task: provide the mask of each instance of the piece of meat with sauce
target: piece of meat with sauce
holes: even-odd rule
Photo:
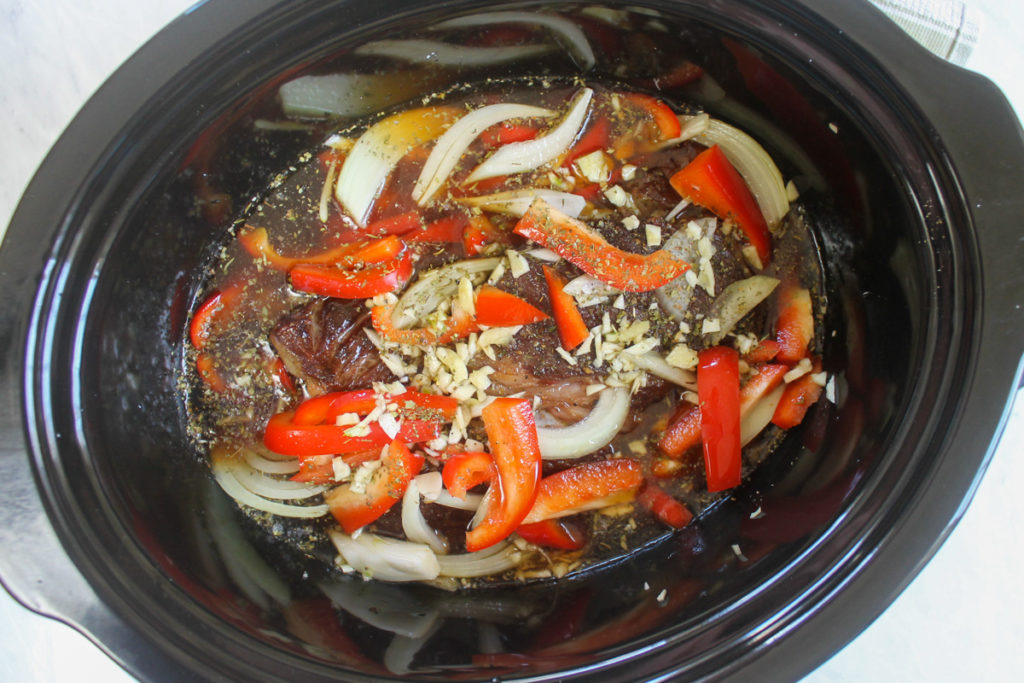
[[[270,333],[270,340],[289,372],[304,381],[310,394],[317,395],[332,391],[343,391],[368,387],[373,382],[391,382],[398,378],[381,362],[377,349],[363,332],[371,317],[362,303],[336,299],[321,299],[304,305],[286,315]]]

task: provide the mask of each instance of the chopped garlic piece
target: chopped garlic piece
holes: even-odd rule
[[[811,380],[816,384],[821,387],[825,387],[827,383],[827,373],[823,371],[811,375]]]
[[[514,278],[518,278],[530,271],[529,265],[525,258],[515,250],[509,250],[505,254],[509,264],[509,270]]]
[[[613,307],[620,310],[624,310],[626,306],[624,296],[620,293],[613,303]]]
[[[747,245],[742,248],[742,253],[744,257],[750,265],[755,271],[759,271],[763,270],[763,265],[755,247],[751,245]]]
[[[686,230],[686,237],[694,241],[698,240],[703,236],[703,231],[699,223],[692,220],[687,223],[685,230]]]
[[[340,413],[335,419],[335,426],[345,426],[358,424],[361,420],[360,416],[356,413]]]
[[[593,384],[587,385],[586,390],[586,394],[589,396],[598,393],[602,391],[606,388],[606,384],[597,383]]]
[[[695,287],[697,284],[698,278],[697,274],[692,270],[694,269],[690,269],[685,272],[684,277],[687,283],[691,287]]]
[[[573,366],[577,366],[577,362],[574,356],[573,356],[560,346],[554,348],[558,354],[568,363]]]
[[[607,182],[611,176],[611,164],[606,154],[602,150],[597,150],[576,159],[574,163],[580,174],[590,182],[601,183]]]
[[[400,424],[393,414],[389,413],[385,413],[377,420],[382,430],[387,435],[389,439],[395,439],[400,429]]]
[[[605,190],[604,194],[608,201],[614,205],[620,207],[624,206],[631,202],[631,197],[623,188],[617,185],[613,185]]]
[[[720,321],[716,318],[713,319],[704,319],[702,326],[702,334],[705,335],[721,331]]]
[[[332,459],[333,480],[337,482],[343,481],[351,476],[351,467],[340,457],[336,457]]]
[[[350,486],[353,493],[365,493],[366,489],[374,474],[381,465],[381,460],[376,460],[368,461],[361,464],[353,476]]]
[[[783,378],[786,383],[790,383],[803,376],[811,372],[813,368],[811,361],[807,358],[803,358],[791,370],[784,374]]]
[[[487,283],[493,285],[497,283],[503,276],[505,272],[505,261],[501,260],[495,268],[487,279]]]
[[[621,175],[623,180],[628,182],[634,178],[637,170],[637,166],[630,164],[625,164],[621,169]]]
[[[460,280],[458,286],[458,300],[462,309],[468,316],[475,316],[475,309],[474,290],[472,281],[467,277],[463,276]]]
[[[711,241],[708,237],[704,236],[698,239],[698,252],[701,257],[710,259],[716,251]]]
[[[682,369],[691,369],[697,366],[698,362],[698,354],[693,350],[684,344],[676,344],[665,358],[666,362],[670,365]]]
[[[622,220],[622,223],[625,228],[629,230],[634,230],[638,228],[640,224],[639,218],[635,215],[630,215]]]
[[[646,242],[648,246],[659,246],[662,240],[661,227],[653,224],[646,224],[645,227]]]
[[[798,200],[799,196],[799,192],[794,182],[791,179],[786,186],[787,198],[790,202],[794,202]]]

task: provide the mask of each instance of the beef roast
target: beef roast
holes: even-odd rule
[[[311,394],[316,395],[332,391],[342,391],[369,387],[374,381],[391,382],[398,378],[381,362],[377,349],[363,332],[370,319],[369,313],[362,303],[336,299],[321,299],[302,306],[285,316],[270,333],[270,340],[289,372],[303,381]]]

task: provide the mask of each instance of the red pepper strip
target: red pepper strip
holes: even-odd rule
[[[653,290],[677,278],[689,269],[689,265],[677,259],[663,249],[648,255],[625,252],[607,243],[602,236],[582,222],[559,211],[541,199],[536,199],[517,224],[514,232],[554,251],[587,273],[620,290],[634,292]]]
[[[776,325],[776,337],[779,343],[778,360],[790,364],[794,364],[807,355],[808,345],[813,337],[814,329],[812,304],[809,290],[799,287],[792,283],[788,283],[780,288],[778,296],[778,317]]]
[[[546,266],[542,266],[547,283],[553,314],[558,330],[562,347],[567,351],[571,351],[581,344],[589,335],[589,331],[580,313],[573,297],[564,291],[565,281],[559,274]]]
[[[511,124],[505,122],[491,127],[484,131],[480,136],[481,141],[489,149],[516,142],[520,142],[534,139],[538,134],[538,130],[532,127],[523,125]]]
[[[272,269],[286,271],[300,264],[314,264],[347,266],[365,263],[376,263],[392,259],[401,251],[404,245],[397,237],[391,236],[380,240],[343,244],[320,253],[297,257],[287,257],[280,255],[270,243],[266,228],[255,228],[247,225],[237,236],[244,249],[254,258],[264,260]]]
[[[414,453],[403,443],[397,439],[392,441],[382,456],[380,466],[367,484],[364,492],[360,493],[353,491],[350,484],[344,484],[332,490],[325,495],[325,500],[332,514],[346,532],[350,534],[377,519],[401,499],[412,478],[417,475],[422,467],[424,459],[421,454]]]
[[[645,84],[659,90],[671,89],[681,87],[693,82],[699,78],[704,74],[704,70],[699,66],[689,61],[683,61],[661,76],[655,77]]]
[[[515,530],[524,540],[539,546],[570,550],[578,550],[586,544],[586,537],[581,528],[577,525],[567,521],[558,519],[550,519],[530,524],[522,524]]]
[[[377,401],[377,395],[372,389],[354,391],[329,393],[306,400],[296,408],[293,423],[297,425],[331,424],[342,413],[355,413],[364,416],[375,408]],[[409,388],[406,392],[399,394],[388,394],[384,396],[385,402],[398,404],[398,412],[410,417],[425,418],[424,411],[429,411],[431,419],[452,420],[459,404],[455,398],[423,393]]]
[[[692,513],[680,502],[668,494],[656,484],[647,480],[638,495],[637,501],[640,505],[649,511],[662,522],[674,528],[684,528],[693,518]]]
[[[523,522],[536,498],[541,469],[541,457],[531,403],[528,399],[498,398],[483,409],[482,416],[498,475],[492,484],[495,493],[487,496],[488,501],[483,521],[466,535],[466,547],[468,552],[475,552],[491,546],[506,538]]]
[[[763,266],[771,261],[772,240],[762,212],[742,177],[731,164],[719,147],[715,145],[698,155],[693,161],[670,178],[670,184],[680,195],[709,210],[721,218],[735,220],[749,241],[754,246]]]
[[[442,479],[446,488],[451,495],[457,498],[464,499],[467,491],[492,479],[496,473],[494,462],[489,454],[482,452],[464,452],[451,455],[445,462],[442,472]]]
[[[633,459],[615,459],[582,464],[546,477],[540,482],[535,503],[524,521],[528,524],[630,501],[643,482],[643,476],[640,464]]]
[[[765,339],[760,342],[757,347],[748,352],[744,357],[747,362],[753,364],[772,361],[776,357],[780,349],[780,345],[777,341],[770,339]]]
[[[771,421],[782,429],[789,429],[801,423],[810,407],[819,399],[823,388],[812,380],[810,374],[806,374],[787,385]]]
[[[391,318],[395,306],[375,306],[371,312],[371,319],[374,330],[386,340],[397,343],[418,346],[433,346],[445,344],[457,339],[468,337],[472,333],[480,330],[477,324],[469,315],[457,316],[451,316],[441,327],[442,332],[438,333],[431,329],[399,329],[394,327]]]
[[[582,197],[592,203],[599,195],[601,187],[599,183],[589,183],[575,188],[572,193]]]
[[[405,241],[410,242],[445,243],[457,243],[461,242],[467,219],[463,216],[457,215],[440,219],[432,223],[423,229],[408,233],[404,237]]]
[[[289,272],[292,285],[295,289],[323,296],[347,299],[358,299],[367,298],[395,291],[411,278],[413,269],[411,252],[407,252],[392,262],[371,265],[357,270],[349,270],[326,266],[302,264],[292,268]]]
[[[370,235],[402,235],[422,227],[422,220],[418,210],[411,210],[411,211],[381,219],[367,225],[365,232]]]
[[[476,323],[482,325],[504,327],[528,324],[549,318],[549,316],[524,300],[490,285],[483,285],[478,290],[476,301]]]
[[[480,254],[486,246],[491,243],[506,244],[510,243],[509,234],[495,227],[491,221],[484,215],[472,216],[463,233],[463,245],[468,255]]]
[[[334,483],[333,455],[318,455],[300,459],[299,471],[289,479],[292,481],[316,484],[329,484]],[[375,457],[379,457],[379,450],[375,450]]]
[[[627,99],[640,107],[651,115],[664,141],[678,137],[681,132],[681,125],[677,116],[665,103],[652,96],[639,93],[631,93],[626,95]]]
[[[210,353],[200,352],[196,359],[196,364],[197,372],[205,383],[214,391],[218,393],[224,393],[228,388],[226,382],[214,366],[213,357]]]
[[[739,485],[741,479],[740,390],[738,363],[738,354],[734,349],[718,346],[700,351],[697,372],[698,396],[700,403],[701,431],[708,488],[709,492],[721,491]]]
[[[274,453],[303,457],[316,455],[352,453],[380,448],[391,440],[376,422],[369,424],[369,433],[364,436],[350,436],[345,432],[352,427],[327,424],[313,425],[295,425],[293,410],[271,416],[264,434],[264,445]],[[407,443],[417,443],[431,440],[440,436],[440,425],[439,421],[407,419],[402,422],[397,438]]]
[[[591,123],[591,124],[567,154],[561,166],[568,166],[577,158],[598,150],[603,149],[609,145],[609,137],[611,126],[609,118],[601,117]]]
[[[208,342],[212,326],[229,313],[238,300],[245,287],[245,280],[234,283],[218,291],[213,292],[197,309],[190,324],[190,340],[195,348],[202,349]]]
[[[271,366],[271,371],[274,376],[288,392],[295,392],[296,388],[293,379],[285,367],[283,360],[280,358],[275,358]]]

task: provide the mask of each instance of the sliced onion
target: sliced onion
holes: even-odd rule
[[[327,505],[298,506],[267,499],[252,492],[240,483],[233,472],[228,468],[214,463],[212,469],[217,482],[225,492],[241,504],[273,514],[281,516],[299,518],[317,518],[327,514],[329,510]]]
[[[370,582],[342,580],[330,583],[324,582],[319,584],[319,588],[337,606],[375,628],[393,633],[398,637],[418,638],[430,633],[438,622],[439,612],[430,604],[420,600],[405,587]]]
[[[427,107],[404,111],[384,119],[371,126],[360,136],[342,167],[335,186],[335,196],[359,226],[364,226],[376,197],[382,189],[395,164],[413,148],[438,136],[447,128],[455,115],[455,109],[444,107]]]
[[[398,582],[428,580],[436,578],[440,571],[437,557],[427,545],[383,537],[364,531],[354,538],[338,530],[330,530],[328,534],[345,562],[356,570],[377,580]]]
[[[464,260],[435,269],[422,276],[412,285],[408,287],[398,302],[392,314],[393,325],[398,328],[409,327],[437,309],[439,305],[455,296],[461,278],[466,277],[476,285],[482,283],[490,272],[496,268],[502,259],[496,257],[488,258]]]
[[[318,117],[331,116],[356,117],[378,112],[398,102],[405,100],[424,87],[424,77],[423,72],[408,70],[403,73],[397,73],[385,75],[344,73],[304,76],[285,83],[278,89],[283,111],[287,116],[304,117]]]
[[[355,49],[354,54],[385,57],[416,63],[433,64],[449,67],[462,67],[487,66],[531,58],[549,52],[551,47],[544,44],[513,46],[483,47],[461,45],[424,39],[410,39],[408,40],[384,40],[367,43]]]
[[[429,502],[453,508],[467,510],[478,510],[480,506],[482,498],[482,494],[467,493],[465,499],[460,499],[452,495],[443,489],[438,493],[437,497]]]
[[[465,28],[500,23],[523,23],[540,25],[552,31],[562,39],[577,65],[583,70],[588,70],[594,66],[596,62],[594,53],[584,33],[578,25],[560,16],[540,13],[511,11],[497,11],[463,16],[435,24],[430,28],[439,29]]]
[[[688,140],[692,139],[706,131],[711,119],[706,113],[701,113],[693,116],[681,115],[677,117],[680,123],[680,134],[673,138],[658,143],[657,149],[663,149],[677,145]]]
[[[497,176],[516,174],[533,170],[557,158],[565,152],[578,135],[584,124],[590,102],[593,96],[593,90],[585,87],[577,97],[569,112],[559,124],[547,134],[533,140],[506,144],[502,146],[476,168],[468,177],[465,182],[470,183]]]
[[[520,118],[549,117],[556,113],[552,110],[534,106],[511,103],[501,103],[480,108],[469,113],[458,120],[438,139],[417,180],[412,192],[413,199],[421,205],[426,204],[442,187],[468,147],[482,132],[494,125],[511,119]]]
[[[741,444],[746,445],[770,424],[775,411],[781,399],[785,386],[781,385],[755,403],[741,418]]]
[[[590,275],[581,275],[568,282],[564,288],[565,292],[569,294],[583,307],[604,301],[607,297],[619,294],[621,291]]]
[[[652,351],[639,355],[628,354],[634,365],[663,379],[693,391],[697,390],[696,376],[694,372],[675,367],[666,362],[663,356],[655,351]]]
[[[438,620],[423,635],[416,637],[410,637],[398,635],[394,636],[386,649],[382,658],[382,663],[392,673],[399,676],[403,676],[412,672],[411,665],[416,655],[443,624],[442,620]]]
[[[782,176],[774,162],[761,145],[750,136],[736,128],[716,119],[710,119],[706,131],[696,136],[696,140],[709,147],[717,144],[728,159],[743,177],[756,200],[769,226],[774,228],[789,211],[789,202]]]
[[[459,578],[467,578],[491,575],[512,569],[518,565],[522,558],[520,551],[512,543],[503,542],[477,552],[438,557],[441,575]]]
[[[762,275],[756,275],[732,283],[722,291],[714,301],[708,317],[717,318],[720,324],[720,331],[707,335],[711,344],[716,344],[735,328],[736,324],[766,298],[770,295],[779,283],[778,279]]]
[[[255,470],[269,474],[292,474],[298,472],[299,468],[299,461],[296,457],[286,456],[279,458],[269,458],[263,455],[257,453],[251,449],[246,448],[242,450],[243,457],[249,465]]]
[[[551,263],[557,262],[561,260],[561,256],[551,250],[546,248],[538,247],[526,251],[526,254],[536,259]]]
[[[411,541],[424,544],[437,554],[445,554],[448,550],[448,542],[433,529],[429,525],[424,517],[420,508],[420,494],[415,478],[409,484],[403,496],[402,507],[402,520],[403,530],[407,538]]]
[[[527,211],[535,199],[540,198],[559,210],[574,218],[578,217],[586,205],[586,200],[581,195],[546,189],[524,188],[489,195],[458,198],[458,202],[493,212],[521,216]]]
[[[655,295],[662,309],[676,320],[681,321],[685,320],[693,290],[692,286],[686,282],[685,277],[680,277],[660,287],[655,291]],[[696,264],[699,259],[696,242],[687,236],[685,229],[679,229],[670,236],[665,242],[663,248],[674,256],[691,264]]]
[[[239,483],[255,494],[273,500],[303,500],[323,493],[327,487],[265,476],[243,464],[229,464],[225,463]]]
[[[598,401],[590,413],[584,418],[571,426],[556,428],[538,428],[537,433],[542,459],[566,459],[577,458],[595,451],[610,443],[622,427],[629,413],[630,395],[628,390],[621,388],[607,388],[601,392]]]

